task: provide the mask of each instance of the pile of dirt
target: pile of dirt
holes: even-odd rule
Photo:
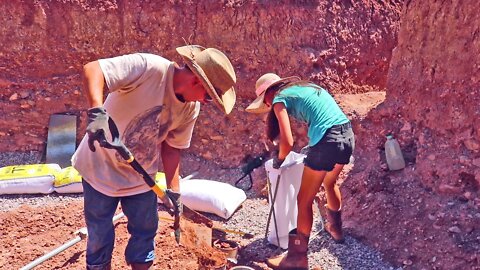
[[[0,213],[0,220],[2,220],[2,230],[0,234],[0,245],[4,248],[0,249],[0,269],[18,269],[77,236],[72,233],[85,226],[83,215],[83,203],[78,201],[62,205],[58,204],[41,207],[31,207],[24,205],[14,211]],[[208,269],[218,267],[226,263],[225,254],[211,247],[207,246],[177,245],[174,238],[172,224],[165,222],[160,222],[156,238],[155,269],[183,269],[187,270]],[[39,265],[36,269],[85,269],[85,258],[86,240],[82,240],[70,248]],[[124,259],[124,251],[128,241],[127,222],[125,217],[115,224],[116,239],[113,253],[112,264],[112,269],[128,269],[127,265]]]

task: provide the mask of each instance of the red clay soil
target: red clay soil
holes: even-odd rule
[[[0,220],[2,220],[2,229],[0,233],[0,269],[18,269],[46,253],[75,238],[74,232],[85,226],[83,215],[83,207],[82,202],[74,202],[67,205],[47,206],[40,208],[35,208],[25,205],[13,211],[0,213]],[[226,261],[224,254],[211,247],[178,246],[173,236],[171,224],[161,221],[158,230],[156,241],[156,255],[154,269],[183,269],[187,270],[200,269],[214,269]],[[85,269],[85,260],[86,238],[40,265],[36,269]],[[125,216],[116,223],[116,239],[112,262],[112,269],[128,269],[124,256],[124,251],[127,244],[129,235],[127,231],[127,220]]]

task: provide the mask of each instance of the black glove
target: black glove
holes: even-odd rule
[[[122,142],[120,138],[118,130],[112,118],[111,118],[103,107],[96,107],[88,110],[87,112],[88,118],[87,133],[89,137],[88,142],[89,147],[92,152],[96,152],[95,151],[94,141],[98,141],[101,147],[117,150],[122,157],[126,160],[130,159],[131,153]],[[111,134],[112,138],[112,142],[107,142],[106,134]]]
[[[274,156],[273,160],[272,167],[276,169],[279,169],[280,167],[284,161],[284,159],[279,159],[278,156]]]
[[[183,205],[182,204],[180,200],[181,194],[170,189],[166,189],[165,192],[166,193],[164,197],[160,198],[162,202],[167,209],[167,210],[171,215],[175,215],[175,213],[180,213],[181,215]]]

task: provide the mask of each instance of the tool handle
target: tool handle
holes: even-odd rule
[[[152,178],[137,161],[134,157],[130,150],[126,147],[122,141],[117,127],[115,123],[111,117],[108,120],[109,127],[111,134],[112,142],[108,142],[108,148],[115,149],[120,156],[131,165],[133,169],[139,173],[143,178],[145,182],[159,197],[163,199],[166,195],[164,190],[158,186]]]

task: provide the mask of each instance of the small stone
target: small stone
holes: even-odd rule
[[[214,157],[213,156],[210,152],[205,152],[207,153],[203,153],[202,156],[204,159],[210,160]]]
[[[9,97],[9,101],[13,101],[18,99],[18,95],[19,94],[15,93]]]
[[[408,122],[406,122],[400,130],[401,131],[410,131],[411,129],[412,128],[410,123]]]
[[[476,158],[478,159],[474,159],[472,163],[474,163],[472,164],[478,167],[480,167],[480,158]]]
[[[480,149],[480,145],[476,140],[472,139],[468,139],[464,141],[464,144],[467,149],[471,151],[478,151]]]
[[[447,194],[459,194],[457,193],[461,192],[461,188],[446,184],[441,184],[438,189],[439,189],[440,193]]]
[[[214,141],[219,141],[223,140],[223,136],[218,135],[216,136],[211,136],[210,139]]]
[[[20,96],[23,100],[24,99],[30,96],[30,93],[27,91],[24,91],[20,92]]]
[[[449,228],[448,231],[454,233],[461,233],[461,231],[459,227],[457,226],[453,226]]]
[[[464,156],[460,156],[459,158],[459,162],[464,165],[469,165],[470,163],[470,159],[468,157]]]

